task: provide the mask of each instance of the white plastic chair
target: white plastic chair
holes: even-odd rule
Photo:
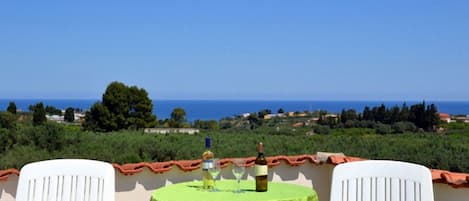
[[[423,166],[406,162],[379,160],[366,160],[368,161],[351,162],[338,165],[333,170],[330,201],[433,201],[433,187],[431,173],[429,169]]]
[[[80,159],[57,159],[31,163],[26,165],[21,169],[19,179],[16,196],[16,201],[115,201],[115,176],[114,169],[111,164],[99,161]]]

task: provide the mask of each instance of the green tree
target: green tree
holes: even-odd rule
[[[409,122],[395,122],[391,127],[393,131],[393,133],[401,133],[410,132],[414,132],[416,131],[416,127],[413,123]]]
[[[265,115],[270,114],[272,113],[270,109],[262,109],[264,110],[260,110],[258,113],[258,117],[260,118],[264,118]]]
[[[170,126],[174,128],[179,128],[183,127],[183,126],[186,121],[186,113],[184,109],[179,107],[174,109],[173,110],[171,114],[170,125]]]
[[[405,102],[404,102],[402,107],[401,108],[399,117],[399,121],[409,121],[409,109]]]
[[[322,125],[326,125],[327,124],[326,120],[326,116],[328,113],[328,112],[324,110],[321,110],[318,112],[319,114],[318,124]]]
[[[353,121],[358,119],[358,116],[356,110],[352,109],[347,110],[347,112],[344,108],[341,113],[340,118],[341,122],[344,123],[350,120]]]
[[[107,132],[115,130],[117,130],[117,126],[115,122],[112,121],[112,116],[110,112],[104,105],[99,102],[97,102],[91,106],[90,110],[86,112],[85,119],[85,123],[84,121],[83,127],[85,130],[102,131]]]
[[[30,107],[33,111],[33,125],[37,126],[40,125],[41,125],[47,122],[46,113],[44,106],[42,102],[40,102]]]
[[[364,109],[362,116],[362,117],[363,120],[367,120],[374,121],[374,118],[370,109],[367,105]]]
[[[13,114],[16,114],[17,112],[17,107],[15,103],[13,102],[9,102],[9,104],[7,108],[7,111]]]
[[[46,114],[53,115],[57,115],[61,116],[62,115],[62,111],[53,106],[46,106],[45,108]]]
[[[218,122],[214,120],[205,121],[203,120],[195,120],[194,123],[194,128],[206,129],[213,130],[218,130],[219,128]]]
[[[422,104],[416,104],[411,106],[410,109],[409,117],[409,121],[412,122],[419,128],[425,129],[425,107],[425,102],[420,103]]]
[[[109,84],[104,93],[102,98],[102,102],[103,106],[107,108],[111,115],[111,121],[117,126],[112,130],[118,130],[122,129],[127,128],[127,117],[129,117],[130,109],[130,95],[128,87],[124,84],[119,82],[113,82]]]
[[[0,128],[2,128],[11,129],[15,127],[16,123],[16,116],[13,114],[9,112],[0,112]]]
[[[3,153],[11,147],[14,143],[14,131],[3,128],[0,127],[0,153]],[[1,115],[0,113],[0,117],[1,119]]]
[[[281,108],[279,108],[277,112],[278,114],[282,114],[285,113],[283,109]]]
[[[83,126],[86,130],[105,131],[111,131],[131,128],[136,129],[156,126],[157,122],[156,116],[153,113],[153,106],[152,101],[148,98],[148,94],[144,89],[140,89],[135,86],[129,87],[122,83],[118,82],[113,82],[108,85],[103,95],[102,102],[95,103],[86,114],[85,118],[85,122]]]
[[[381,134],[388,134],[392,133],[392,129],[390,125],[386,124],[378,123],[376,127],[376,133]]]
[[[316,125],[313,127],[313,131],[316,133],[321,134],[330,134],[331,132],[331,130],[329,126],[323,125]]]
[[[384,104],[381,104],[376,110],[374,109],[372,110],[376,111],[375,116],[374,114],[375,118],[375,121],[379,122],[384,123],[386,118],[386,108]]]
[[[154,127],[157,125],[157,120],[155,115],[153,115],[153,104],[151,100],[148,96],[148,93],[144,89],[140,89],[134,86],[129,88],[130,98],[130,111],[128,121],[129,127],[139,129],[141,128]]]
[[[249,123],[249,128],[252,130],[262,125],[262,121],[259,117],[258,114],[254,113],[251,113],[247,118],[247,119]]]
[[[32,129],[26,129],[26,134],[34,145],[43,149],[45,149],[50,152],[57,151],[61,150],[65,144],[65,138],[63,126],[55,123],[49,122],[50,123],[45,123]]]
[[[432,131],[440,124],[440,120],[439,118],[437,109],[435,105],[433,104],[432,104],[428,106],[425,112],[425,129],[428,131]]]
[[[75,119],[75,113],[73,108],[72,107],[68,107],[65,111],[64,117],[64,121],[71,122],[73,122]]]
[[[391,108],[389,112],[389,115],[387,123],[389,124],[393,124],[399,121],[400,117],[400,108],[397,106],[395,106]]]

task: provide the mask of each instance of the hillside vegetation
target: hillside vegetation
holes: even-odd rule
[[[334,129],[330,135],[305,135],[306,129],[280,129],[269,127],[262,127],[252,130],[227,129],[223,130],[204,130],[199,134],[194,135],[178,134],[165,135],[145,134],[141,131],[131,130],[125,130],[106,133],[99,133],[83,131],[78,127],[52,123],[47,123],[40,126],[22,124],[10,129],[0,128],[0,140],[4,143],[0,143],[0,169],[19,168],[28,162],[57,158],[84,158],[101,160],[119,164],[140,162],[145,161],[149,162],[173,160],[198,159],[204,148],[204,136],[211,136],[213,140],[213,150],[218,157],[247,157],[256,155],[256,143],[262,141],[265,145],[265,151],[268,156],[283,155],[314,154],[318,151],[342,152],[347,155],[373,159],[389,159],[413,162],[425,165],[431,168],[444,169],[459,172],[469,172],[469,131],[464,129],[452,130],[450,134],[442,135],[431,133],[413,133],[378,135],[374,129],[358,128],[350,128]]]
[[[151,113],[153,106],[147,92],[143,89],[118,82],[111,82],[103,95],[103,100],[94,104],[90,109],[81,123],[73,117],[76,109],[67,108],[63,123],[57,123],[47,120],[46,114],[61,115],[62,111],[56,108],[38,103],[29,107],[30,112],[17,114],[16,106],[12,101],[5,112],[0,112],[0,169],[19,168],[30,162],[58,158],[86,158],[122,164],[127,163],[198,159],[204,150],[204,138],[210,135],[213,139],[213,151],[218,158],[256,156],[256,144],[261,141],[265,144],[265,151],[268,156],[285,155],[314,154],[319,151],[334,152],[342,152],[348,155],[371,159],[386,159],[406,161],[422,164],[431,168],[442,169],[458,172],[469,172],[469,124],[460,123],[440,124],[436,106],[432,104],[428,105],[423,102],[409,107],[404,103],[401,107],[395,106],[387,109],[384,105],[366,108],[361,113],[352,109],[344,110],[339,114],[330,114],[326,111],[310,111],[286,113],[280,108],[276,115],[267,109],[245,116],[224,118],[219,121],[211,120],[207,121],[197,120],[193,122],[186,122],[186,113],[183,108],[174,108],[170,119],[159,120]],[[200,133],[194,135],[180,134],[144,134],[143,129],[150,127],[177,128],[191,127],[201,129]]]

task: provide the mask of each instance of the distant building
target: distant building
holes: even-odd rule
[[[64,116],[60,115],[46,115],[46,117],[49,121],[53,121],[59,123],[65,123]],[[75,112],[74,115],[75,122],[80,122],[80,123],[84,122],[85,118],[85,114],[83,113],[79,113]]]
[[[84,122],[85,120],[85,115],[86,117],[85,113],[81,113],[75,112],[74,115],[75,121]]]
[[[64,122],[64,116],[54,115],[46,115],[47,120],[56,122],[60,123]]]
[[[295,115],[298,117],[304,117],[308,115],[305,113],[299,113]]]
[[[242,116],[240,117],[246,118],[250,116],[252,114],[248,113],[244,113],[240,115]]]
[[[277,117],[281,118],[286,117],[286,115],[282,113],[277,113],[279,114],[268,114],[264,115],[263,119],[264,118],[265,119],[269,119]]]
[[[299,122],[292,125],[294,127],[303,127],[305,124],[303,122]]]
[[[458,116],[453,118],[454,121],[456,122],[469,123],[469,118],[466,114],[466,116]]]
[[[451,121],[451,116],[449,114],[445,113],[439,113],[439,117],[441,122],[443,122],[450,123]]]
[[[304,117],[308,115],[306,113],[298,112],[289,112],[286,114],[290,117]]]
[[[318,117],[314,117],[310,119],[310,122],[318,122],[319,120],[319,118]]]

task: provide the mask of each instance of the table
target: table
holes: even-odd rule
[[[212,192],[202,188],[202,182],[200,181],[185,182],[166,186],[158,189],[153,192],[151,197],[151,201],[281,201],[318,201],[317,193],[311,188],[293,184],[277,182],[268,182],[268,192],[255,192],[255,180],[245,180],[241,181],[241,189],[245,191],[242,193],[234,193],[233,191],[238,188],[235,180],[222,180],[220,181],[216,181],[216,186],[219,191],[217,192]]]

